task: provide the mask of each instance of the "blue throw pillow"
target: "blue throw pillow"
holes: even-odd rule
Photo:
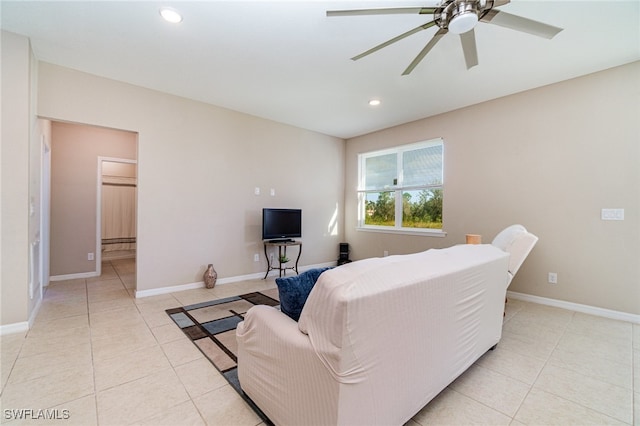
[[[332,268],[328,267],[326,268],[317,268],[306,271],[296,276],[281,278],[276,278],[276,283],[278,287],[281,311],[296,321],[298,321],[302,310],[309,294],[321,273]]]

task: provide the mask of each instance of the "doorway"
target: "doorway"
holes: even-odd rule
[[[97,219],[96,228],[97,232],[96,239],[98,245],[96,249],[97,256],[96,264],[100,265],[105,261],[121,259],[130,259],[136,257],[136,245],[137,231],[136,227],[137,193],[137,160],[105,157],[98,157]]]
[[[111,171],[106,167],[107,174],[136,179],[137,172],[137,133],[128,131],[82,124],[51,120],[51,173],[49,253],[50,281],[56,281],[100,277],[102,273],[102,171],[105,160],[136,171],[136,173]],[[126,182],[111,182],[131,189],[134,194],[133,222],[135,227],[135,200],[137,196],[137,183]],[[112,237],[136,238],[135,232]],[[131,243],[136,240],[128,240],[129,246],[126,250],[131,250]],[[130,257],[135,252],[128,252]]]

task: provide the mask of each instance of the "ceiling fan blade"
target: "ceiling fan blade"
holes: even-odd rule
[[[511,1],[509,0],[493,0],[493,3],[492,8],[497,7],[504,6],[504,5],[509,3]]]
[[[480,20],[484,22],[527,33],[545,38],[550,39],[559,33],[563,29],[523,17],[492,9],[485,14]]]
[[[415,28],[400,35],[376,46],[350,59],[355,61],[364,57],[381,49],[390,45],[422,30],[427,29],[435,25],[435,21],[430,21],[430,22]]]
[[[326,17],[339,16],[346,16],[369,15],[378,15],[401,14],[433,14],[439,8],[433,7],[405,7],[403,8],[385,8],[367,9],[345,10],[331,10],[326,12]]]
[[[447,35],[448,29],[440,28],[432,38],[407,68],[401,75],[406,75],[410,74],[413,70],[422,60],[437,43],[446,33]]]
[[[460,35],[464,56],[467,68],[468,69],[478,65],[478,57],[475,36],[474,29],[461,34]]]

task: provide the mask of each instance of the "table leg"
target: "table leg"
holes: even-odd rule
[[[272,269],[271,266],[267,252],[267,247],[265,243],[264,248],[265,257],[267,261],[267,270],[265,275],[263,279],[266,279],[271,269]]]
[[[299,274],[298,269],[298,262],[300,258],[302,249],[302,244],[298,245],[299,251],[295,264],[295,271],[298,275]]]

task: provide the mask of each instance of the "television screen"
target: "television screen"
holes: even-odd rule
[[[283,209],[263,208],[262,236],[263,240],[288,240],[294,238],[298,238],[302,236],[302,214],[301,209]]]

